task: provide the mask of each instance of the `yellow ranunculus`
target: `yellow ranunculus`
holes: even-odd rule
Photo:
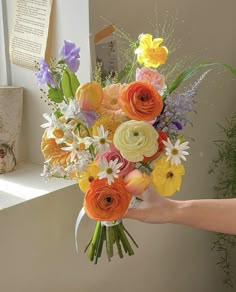
[[[185,174],[185,170],[183,165],[171,165],[170,161],[166,161],[167,158],[165,154],[161,159],[156,160],[153,171],[151,175],[151,181],[154,188],[160,195],[165,196],[169,196],[173,195],[176,191],[179,191],[181,184],[181,179],[184,174]]]
[[[108,131],[108,140],[110,140],[112,141],[114,134],[117,128],[122,122],[126,120],[126,117],[124,116],[114,116],[116,115],[111,116],[110,114],[106,114],[106,115],[101,116],[96,120],[94,124],[93,123],[92,132],[93,136],[97,136],[98,134],[97,128],[102,125],[103,126],[105,131]]]
[[[168,49],[164,46],[160,46],[160,45],[163,41],[163,39],[161,38],[152,39],[152,35],[148,34],[143,34],[139,36],[139,47],[135,50],[135,54],[137,54],[137,59],[139,63],[140,64],[144,64],[144,66],[149,67],[158,68],[161,64],[165,64],[167,59],[168,53]]]
[[[90,184],[94,179],[98,177],[98,174],[101,170],[97,165],[95,161],[94,161],[88,166],[87,170],[80,173],[80,178],[78,179],[78,183],[81,190],[85,193],[88,189],[90,185]]]
[[[138,162],[143,160],[145,156],[150,157],[156,153],[158,149],[158,142],[157,144],[158,134],[157,132],[148,122],[131,120],[123,123],[117,128],[113,138],[113,142],[114,146],[118,149],[123,157],[127,160],[133,162]]]
[[[83,85],[79,86],[76,92],[76,98],[78,102],[81,109],[84,110],[93,111],[97,110],[100,106],[102,102],[103,98],[103,91],[101,85],[97,82],[90,82],[92,83],[87,83]]]

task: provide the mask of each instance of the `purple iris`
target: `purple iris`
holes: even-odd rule
[[[74,43],[70,41],[64,40],[64,45],[61,50],[60,53],[60,54],[63,58],[65,62],[68,66],[71,72],[75,73],[78,69],[80,64],[79,58],[80,58],[79,52],[80,54],[80,48],[77,48],[75,44],[76,43]]]
[[[53,87],[55,88],[56,86],[55,81],[54,81],[51,73],[49,69],[48,65],[44,59],[41,59],[39,62],[40,71],[35,74],[37,78],[37,85],[40,86],[44,85],[45,83],[49,84]]]

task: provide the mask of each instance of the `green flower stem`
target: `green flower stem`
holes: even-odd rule
[[[124,248],[126,252],[128,252],[129,255],[134,255],[134,252],[130,244],[124,231],[124,228],[123,223],[119,223],[121,224],[117,225],[117,230],[118,228],[120,238]]]
[[[99,240],[98,250],[97,253],[98,257],[101,257],[103,245],[103,243],[105,239],[106,227],[104,226],[102,226],[100,235]]]
[[[131,256],[134,252],[129,242],[128,236],[137,248],[138,246],[133,238],[125,228],[122,222],[117,225],[107,226],[103,225],[101,221],[97,221],[95,229],[92,237],[90,241],[85,250],[85,252],[88,248],[88,256],[90,260],[97,264],[98,260],[101,256],[104,242],[105,240],[106,248],[106,252],[109,262],[114,255],[114,245],[118,246],[117,247],[119,257],[122,258],[124,257],[123,251]]]
[[[91,262],[92,260],[93,262],[95,253],[97,247],[99,236],[101,229],[101,222],[99,221],[97,221],[95,229],[91,243],[89,249],[88,256]]]
[[[129,83],[131,79],[133,72],[135,68],[136,62],[136,55],[134,55],[134,57],[132,61],[130,71],[128,73],[126,80],[127,83]]]
[[[96,255],[94,263],[97,264],[98,260],[98,258],[101,256],[102,252],[104,238],[103,240],[103,234],[105,231],[105,226],[101,226],[100,232],[99,234],[99,238],[97,242],[96,252],[95,250]]]
[[[114,226],[114,231],[115,241],[117,246],[118,252],[118,254],[120,258],[124,258],[123,257],[122,247],[121,247],[119,234]]]
[[[106,227],[106,247],[108,259],[110,262],[111,257],[113,257],[113,240],[112,235],[113,227]]]
[[[147,164],[149,163],[141,162],[139,163],[151,172],[154,170]]]
[[[139,247],[135,240],[134,239],[128,231],[124,226],[122,223],[123,227],[123,228],[125,232],[130,238],[134,244],[137,248]]]

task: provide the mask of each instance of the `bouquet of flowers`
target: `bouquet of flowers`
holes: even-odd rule
[[[89,259],[97,263],[105,244],[109,261],[114,253],[115,246],[121,259],[124,254],[133,255],[134,251],[132,245],[137,245],[133,238],[124,226],[122,219],[128,208],[140,200],[139,196],[151,185],[160,195],[169,196],[180,190],[182,177],[186,171],[182,162],[186,160],[188,144],[182,130],[189,121],[186,114],[192,111],[193,99],[197,87],[207,73],[202,74],[194,84],[175,94],[177,87],[201,69],[213,64],[205,63],[197,64],[187,68],[167,85],[164,74],[159,69],[166,63],[168,56],[168,48],[161,44],[165,41],[161,38],[155,38],[150,34],[142,34],[133,46],[134,61],[113,77],[102,81],[100,77],[85,84],[80,84],[75,73],[79,68],[80,50],[73,42],[65,41],[60,53],[60,60],[52,59],[48,65],[44,59],[39,62],[39,70],[36,74],[39,86],[47,84],[48,88],[47,92],[41,89],[52,109],[52,114],[43,114],[47,122],[41,126],[45,129],[42,139],[41,148],[46,161],[43,174],[46,179],[53,177],[77,180],[80,189],[84,194],[84,203],[76,223],[76,235],[80,221],[85,213],[96,222],[95,230],[87,247]],[[126,81],[125,77],[133,72],[133,80]]]

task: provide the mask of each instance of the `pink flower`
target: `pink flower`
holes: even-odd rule
[[[150,183],[150,179],[148,175],[146,173],[142,173],[140,170],[136,169],[135,169],[129,173],[124,179],[125,187],[126,189],[131,195],[136,196],[141,195],[148,187]]]
[[[134,163],[130,162],[123,158],[119,151],[112,145],[110,145],[110,152],[104,152],[100,157],[96,158],[100,160],[105,157],[108,163],[111,159],[112,160],[118,159],[117,163],[122,163],[121,167],[119,168],[120,172],[117,174],[121,177],[127,174],[134,169]]]
[[[151,83],[151,84],[157,91],[163,88],[165,84],[165,77],[157,71],[146,67],[142,67],[144,68],[137,68],[136,73],[136,81],[145,81]]]

